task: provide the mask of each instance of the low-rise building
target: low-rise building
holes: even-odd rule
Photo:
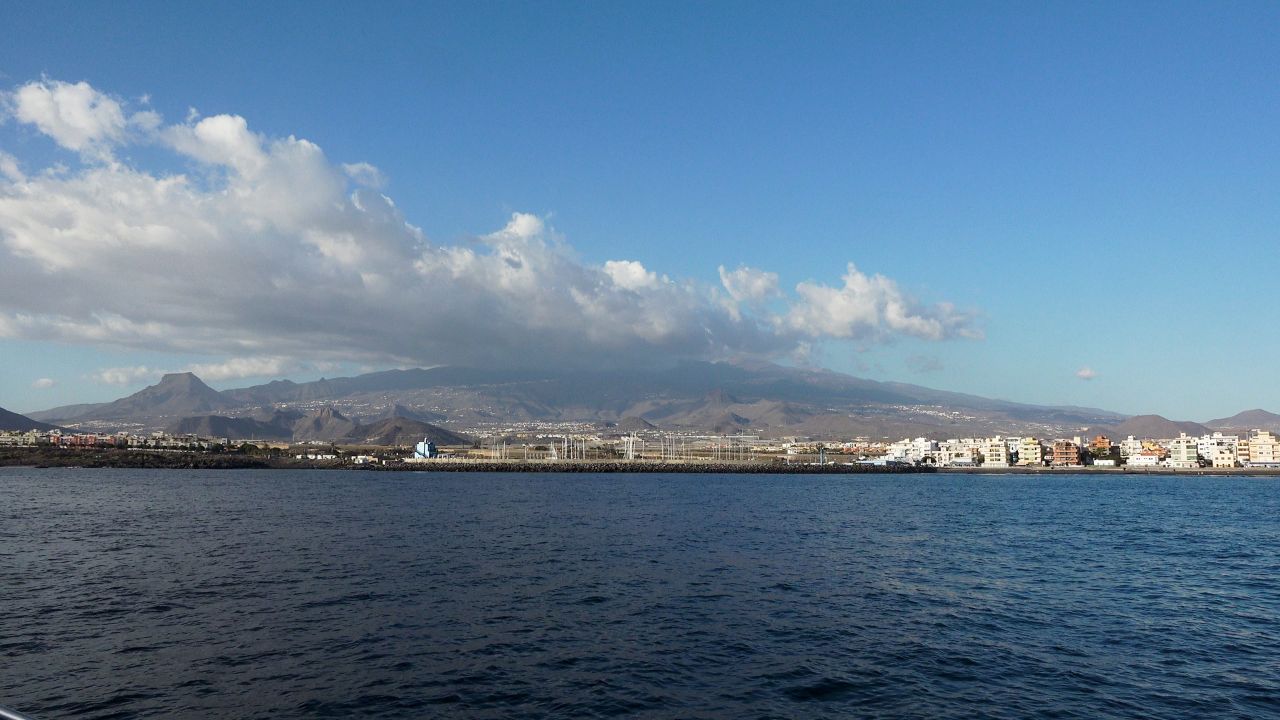
[[[1164,456],[1158,450],[1145,449],[1129,456],[1127,460],[1127,466],[1135,468],[1146,468],[1159,467]]]
[[[1080,447],[1077,443],[1067,440],[1059,440],[1054,442],[1052,450],[1052,464],[1055,466],[1078,466],[1082,465]]]

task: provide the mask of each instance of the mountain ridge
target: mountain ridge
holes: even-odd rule
[[[1157,437],[1208,431],[1205,424],[1172,421],[1157,415],[1129,416],[1095,408],[1033,405],[894,382],[881,382],[821,369],[787,367],[764,362],[746,363],[689,361],[643,371],[521,371],[446,366],[384,371],[305,382],[281,380],[218,392],[190,373],[166,374],[158,383],[110,403],[65,406],[28,415],[29,420],[94,427],[153,427],[196,432],[207,429],[212,435],[325,440],[347,438],[356,428],[387,420],[404,420],[462,428],[526,422],[591,422],[603,427],[628,419],[631,426],[642,428],[637,421],[666,430],[731,432],[783,437],[826,433],[873,438],[913,436],[948,437],[1004,434],[1059,435],[1095,433]],[[1280,417],[1257,409],[1209,425]]]

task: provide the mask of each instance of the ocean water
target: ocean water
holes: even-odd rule
[[[592,717],[818,718],[1255,718],[1280,716],[1280,479],[1193,477],[523,475],[57,470],[0,469],[0,703],[43,718]]]

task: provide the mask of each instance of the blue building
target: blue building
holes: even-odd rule
[[[414,459],[421,459],[436,458],[440,456],[439,450],[435,444],[429,440],[424,439],[424,441],[420,442],[415,446]]]

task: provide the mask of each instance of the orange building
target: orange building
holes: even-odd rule
[[[1080,447],[1073,442],[1064,440],[1054,442],[1052,450],[1052,465],[1057,466],[1079,466],[1082,464],[1081,459]]]

